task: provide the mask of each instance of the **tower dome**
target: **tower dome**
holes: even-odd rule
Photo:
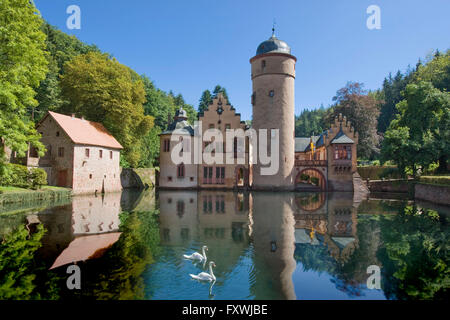
[[[256,56],[257,55],[268,53],[282,53],[291,54],[291,49],[286,42],[279,39],[275,37],[274,32],[273,32],[272,36],[267,40],[262,42],[258,47],[256,52]]]

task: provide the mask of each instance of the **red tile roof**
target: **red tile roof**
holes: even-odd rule
[[[49,115],[54,119],[69,137],[75,144],[80,144],[102,146],[117,149],[123,149],[122,145],[111,135],[101,123],[94,122],[49,111]]]

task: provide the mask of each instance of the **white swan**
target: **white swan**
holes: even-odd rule
[[[202,272],[197,275],[190,274],[191,277],[196,280],[205,281],[210,281],[208,282],[216,281],[216,278],[213,272],[212,268],[217,266],[215,264],[212,260],[209,264],[209,273],[203,272]]]
[[[186,259],[195,260],[199,260],[205,262],[206,262],[207,258],[205,252],[205,250],[208,251],[208,247],[207,246],[203,246],[202,249],[202,254],[197,253],[199,252],[194,252],[193,254],[189,255],[184,255],[182,256]]]

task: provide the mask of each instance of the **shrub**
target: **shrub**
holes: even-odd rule
[[[30,170],[25,166],[17,164],[8,163],[5,170],[4,174],[0,176],[0,185],[5,186],[10,186],[22,188],[33,189],[37,189],[41,186],[47,184],[47,177],[46,173],[43,169],[39,168],[33,168]]]
[[[308,181],[310,177],[309,175],[305,174],[301,174],[300,179],[303,181]]]
[[[444,185],[450,185],[450,176],[421,176],[420,178],[420,182],[433,184]]]
[[[311,177],[311,180],[312,184],[317,185],[319,184],[319,178],[315,177]]]
[[[43,185],[47,185],[47,175],[45,171],[43,169],[39,168],[32,168],[30,171],[30,176],[32,185],[32,189],[38,189]]]
[[[31,186],[31,181],[29,172],[27,167],[22,165],[16,164],[9,164],[8,167],[7,171],[8,171],[7,175],[9,175],[9,182],[7,185],[24,188],[30,188]]]

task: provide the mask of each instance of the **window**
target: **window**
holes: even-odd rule
[[[177,177],[180,178],[184,178],[185,174],[185,169],[184,164],[181,164],[177,166]]]
[[[215,125],[214,127],[214,124],[209,124],[209,129],[214,129]]]
[[[99,150],[99,158],[102,158],[103,154],[103,150]]]
[[[85,157],[88,158],[89,158],[90,154],[90,150],[91,149],[87,148],[85,150]]]
[[[89,179],[92,179],[92,174],[89,174]]]
[[[58,156],[60,157],[64,157],[64,147],[59,147],[58,150]]]
[[[172,177],[170,176],[168,176],[168,181],[171,182],[172,181]]]
[[[265,60],[262,60],[261,64],[262,72],[265,72],[266,62]]]
[[[227,130],[231,129],[231,125],[230,124],[226,124],[225,127],[226,131]]]
[[[347,146],[337,145],[335,146],[335,150],[334,159],[337,160],[351,160],[352,156],[352,151],[351,146]]]
[[[114,152],[110,151],[110,159],[113,159],[113,153]]]
[[[57,137],[61,136],[60,135],[59,131],[57,131],[56,134]]]
[[[216,183],[219,184],[224,184],[225,174],[225,167],[216,167]]]
[[[253,92],[252,96],[251,97],[251,104],[254,105],[256,100],[256,92]]]
[[[274,96],[274,90],[270,90],[269,92],[269,96],[272,97]]]
[[[178,200],[177,203],[177,215],[180,217],[184,214],[185,204],[183,200]]]
[[[165,152],[169,152],[170,150],[170,141],[169,139],[165,139],[163,145],[163,151]]]

